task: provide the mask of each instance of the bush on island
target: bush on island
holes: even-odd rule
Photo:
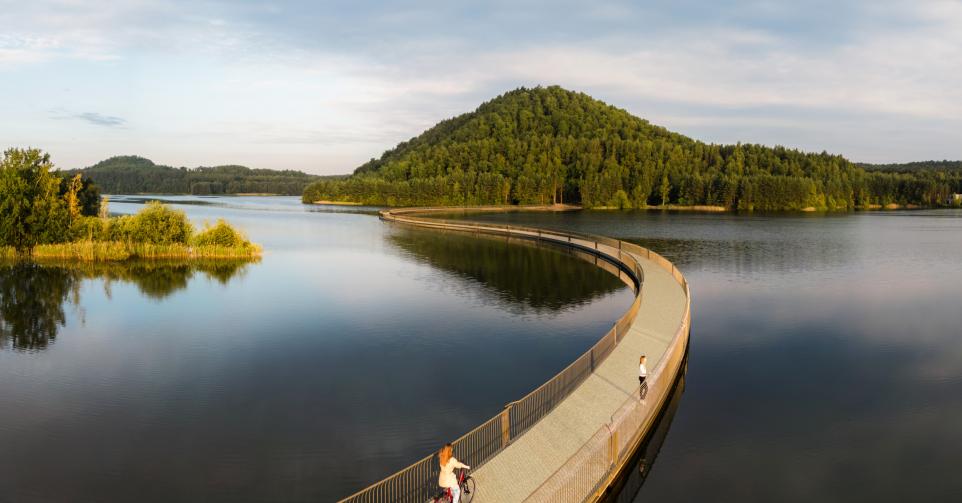
[[[235,229],[222,219],[220,218],[214,226],[208,226],[193,238],[192,243],[195,246],[209,246],[232,247],[242,246],[250,244],[244,235]]]

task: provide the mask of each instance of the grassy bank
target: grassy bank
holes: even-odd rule
[[[79,241],[75,242],[39,245],[30,252],[29,257],[36,260],[53,259],[87,261],[123,261],[137,259],[243,259],[259,257],[261,253],[261,247],[250,243],[240,246],[200,245],[192,246],[179,243],[164,244],[144,243],[132,243],[116,241]],[[12,252],[3,253],[3,257],[12,256]]]
[[[260,257],[262,249],[253,243],[246,246],[230,246],[208,245],[193,246],[180,244],[129,243],[117,241],[78,241],[76,242],[38,245],[32,250],[19,255],[13,247],[0,247],[0,260],[31,259],[37,261],[55,260],[59,261],[112,262],[135,260],[180,259],[188,260],[231,259],[252,259]]]

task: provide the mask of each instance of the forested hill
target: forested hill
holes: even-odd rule
[[[585,206],[644,207],[654,205],[711,205],[743,209],[844,209],[888,203],[942,204],[950,192],[962,192],[959,175],[907,174],[868,172],[840,156],[749,144],[729,145],[707,144],[670,131],[586,95],[555,87],[513,90],[481,105],[477,110],[445,121],[357,168],[353,176],[340,180],[322,180],[309,186],[303,194],[304,201],[349,201],[382,205],[445,205],[579,203]]]
[[[323,177],[290,170],[253,169],[242,166],[230,165],[187,169],[155,164],[148,159],[136,156],[119,156],[107,159],[80,171],[93,180],[103,193],[112,194],[154,193],[161,194],[193,194],[202,195],[215,194],[266,193],[288,195],[300,195],[306,186]],[[72,170],[71,175],[79,170]]]
[[[932,160],[930,161],[922,161],[903,163],[879,164],[859,163],[858,165],[866,170],[908,173],[923,171],[951,171],[962,172],[962,161],[952,161],[946,160],[938,161]]]

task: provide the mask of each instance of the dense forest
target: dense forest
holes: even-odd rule
[[[904,163],[882,164],[859,163],[858,166],[870,171],[883,171],[907,173],[922,171],[962,171],[962,161],[952,161],[946,160],[938,161],[932,160],[930,161],[921,161]]]
[[[638,208],[672,205],[685,206],[704,205],[753,210],[847,209],[893,204],[940,205],[951,199],[951,193],[962,192],[962,174],[944,172],[892,173],[866,170],[838,155],[748,144],[726,145],[707,144],[667,130],[583,94],[552,87],[514,90],[481,105],[477,110],[445,121],[358,167],[350,178],[318,180],[304,190],[303,201],[346,201],[377,205],[450,205],[578,203],[586,207]]]
[[[93,180],[104,194],[138,194],[142,193],[207,195],[215,194],[260,193],[288,195],[300,195],[306,186],[322,177],[291,170],[252,169],[243,166],[231,165],[188,169],[184,167],[177,168],[154,164],[150,159],[134,156],[120,156],[107,159],[85,169],[68,171],[67,177],[79,172]]]

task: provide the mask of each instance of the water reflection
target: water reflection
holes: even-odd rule
[[[659,453],[658,464],[634,499],[649,501],[956,501],[962,492],[962,479],[956,477],[962,434],[962,340],[958,335],[962,274],[958,253],[962,246],[962,212],[948,210],[904,212],[872,212],[832,215],[722,215],[589,212],[553,215],[518,215],[497,220],[566,228],[633,239],[664,254],[680,266],[691,284],[697,325],[692,331],[691,371],[686,377],[685,404],[673,422],[670,440]]]
[[[612,485],[612,489],[606,496],[606,503],[633,503],[648,477],[666,439],[679,406],[685,389],[685,377],[687,373],[687,358],[686,356],[674,385],[671,390],[667,401],[649,434],[645,437],[624,471]]]
[[[427,235],[422,231],[402,229],[388,237],[389,242],[403,251],[410,257],[470,281],[468,288],[482,288],[499,307],[515,313],[532,311],[536,313],[555,312],[587,304],[626,286],[620,280],[589,263],[572,261],[572,256],[586,258],[564,248],[521,239],[481,235],[466,239],[466,233],[432,231]]]
[[[80,306],[80,286],[84,280],[101,279],[106,293],[110,297],[113,284],[118,282],[134,284],[143,296],[159,300],[187,287],[191,279],[200,274],[223,285],[243,272],[251,261],[218,260],[214,261],[138,261],[119,263],[39,264],[31,262],[0,263],[0,349],[12,349],[18,351],[37,351],[45,349],[55,340],[60,327],[64,326],[66,319],[64,306],[68,304]]]
[[[844,264],[854,252],[850,242],[843,240],[811,246],[797,241],[779,240],[764,241],[746,240],[718,240],[663,238],[623,238],[626,242],[632,242],[656,251],[686,271],[722,271],[735,274],[740,280],[750,280],[761,274],[786,274],[828,269]]]
[[[33,351],[45,349],[55,338],[59,328],[65,324],[64,303],[72,296],[77,296],[78,275],[71,271],[59,268],[47,268],[28,263],[5,267],[0,267],[0,349],[10,348],[21,351]]]

